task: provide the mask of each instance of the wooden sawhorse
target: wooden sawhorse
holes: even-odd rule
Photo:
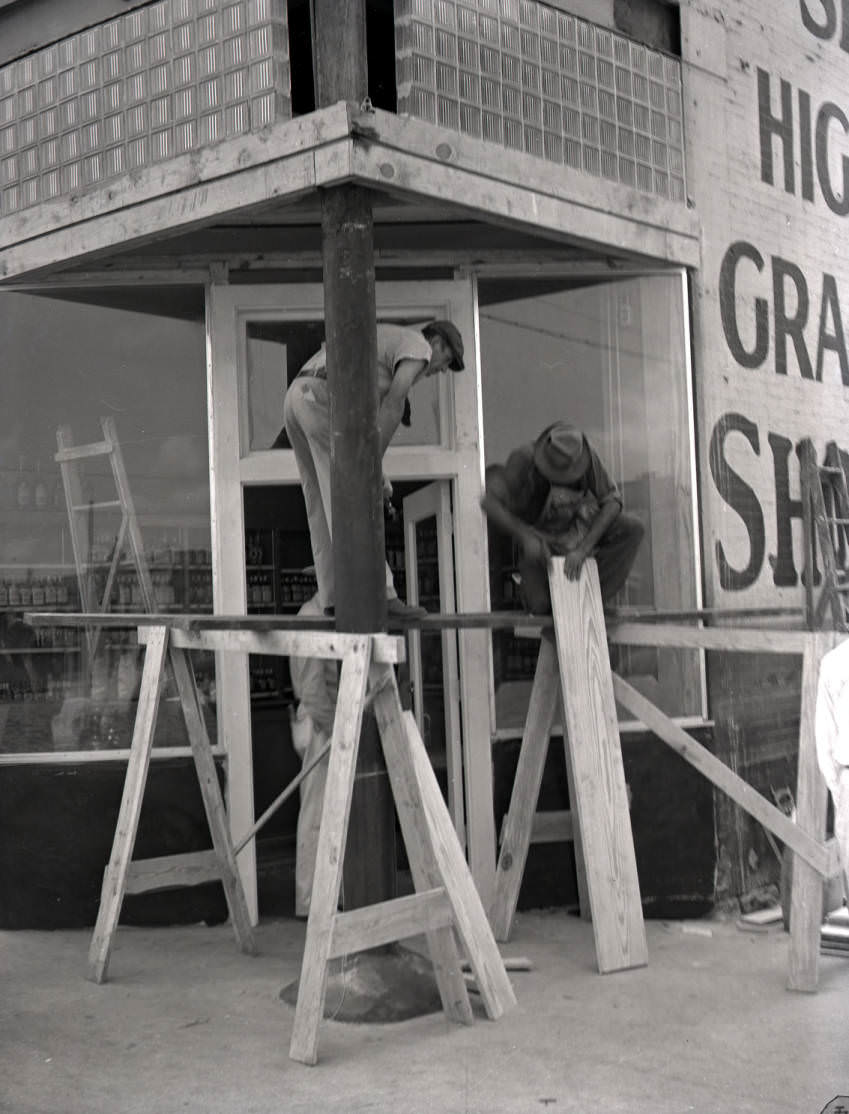
[[[549,568],[554,633],[543,633],[510,805],[502,831],[491,920],[497,940],[509,939],[533,828],[536,808],[552,725],[561,697],[565,713],[564,734],[572,826],[583,909],[585,894],[591,916],[599,971],[604,973],[647,965],[648,955],[600,590],[595,562],[588,559],[576,583],[566,579],[563,558],[554,558]]]
[[[338,659],[342,663],[311,902],[290,1056],[307,1064],[316,1063],[319,1025],[323,1016],[328,964],[333,958],[425,933],[443,1006],[449,1019],[469,1024],[474,1020],[454,931],[459,936],[489,1018],[496,1019],[516,1002],[514,993],[414,719],[403,712],[392,665],[404,659],[404,638],[382,634],[348,634],[312,629],[292,629],[292,618],[273,629],[273,620],[238,617],[145,617],[139,627],[139,641],[147,647],[123,799],[89,957],[89,976],[103,982],[125,892],[222,879],[238,944],[246,953],[256,951],[189,656],[191,649]],[[367,705],[373,706],[416,893],[340,914],[337,910],[362,718]],[[148,770],[166,661],[173,667],[213,839],[213,851],[131,862]],[[127,617],[109,616],[111,624],[126,623]]]

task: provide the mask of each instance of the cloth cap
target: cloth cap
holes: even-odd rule
[[[464,369],[463,357],[464,353],[464,347],[462,337],[456,326],[450,320],[437,320],[432,322],[427,326],[428,330],[440,336],[452,351],[453,355],[449,368],[454,371],[459,371]]]
[[[555,484],[568,484],[573,483],[582,477],[589,463],[589,453],[583,433],[576,427],[564,422],[557,422],[542,432],[534,446],[534,464],[548,481]]]

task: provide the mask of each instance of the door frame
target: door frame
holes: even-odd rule
[[[208,420],[214,613],[246,614],[243,486],[300,482],[292,450],[250,450],[245,435],[244,403],[247,368],[246,321],[259,319],[321,320],[325,314],[322,284],[233,285],[213,278],[206,287]],[[476,277],[465,273],[451,280],[377,282],[378,318],[449,318],[457,325],[465,341],[465,372],[439,377],[441,430],[439,445],[389,447],[383,468],[390,480],[449,480],[453,490],[457,610],[486,611],[490,608],[486,525],[480,503],[484,481],[481,382],[478,350]],[[469,864],[486,908],[495,892],[495,837],[491,743],[492,737],[493,679],[491,641],[486,630],[464,630],[458,635]],[[233,836],[238,839],[254,821],[248,659],[229,656],[226,667],[217,662],[218,740],[228,756],[228,812]],[[256,853],[254,840],[240,853],[238,864],[252,918],[257,920]]]
[[[418,546],[416,528],[419,523],[434,517],[436,523],[437,562],[439,610],[445,613],[456,613],[455,570],[453,543],[453,521],[449,481],[436,480],[403,498],[407,599],[410,604],[419,604],[418,577]],[[460,681],[456,630],[443,629],[441,633],[442,677],[448,808],[462,846],[466,845],[464,805]],[[409,671],[413,692],[413,708],[421,734],[425,736],[424,687],[420,631],[413,629],[408,632]]]

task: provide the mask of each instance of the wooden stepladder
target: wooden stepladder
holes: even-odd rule
[[[89,952],[87,977],[100,984],[105,980],[124,895],[220,880],[223,885],[231,921],[240,949],[249,955],[257,952],[245,897],[235,859],[211,746],[187,649],[175,647],[165,626],[152,626],[139,634],[147,646],[125,784],[110,859],[105,871],[98,914]],[[200,788],[213,843],[212,850],[131,861],[148,773],[166,663],[170,664],[184,716]]]
[[[77,446],[73,445],[70,428],[62,425],[57,431],[57,452],[54,458],[60,467],[68,514],[71,538],[81,602],[81,611],[87,613],[109,612],[117,570],[126,544],[130,560],[137,574],[143,610],[150,613],[155,610],[154,589],[144,550],[144,546],[114,420],[107,416],[100,420],[104,440]],[[98,510],[121,512],[121,518],[102,593],[96,592],[91,561],[89,532],[91,515]],[[79,467],[85,460],[104,457],[111,469],[116,495],[114,499],[86,501]],[[86,629],[90,662],[96,653],[100,630],[96,625]]]
[[[823,629],[827,624],[826,616],[829,612],[831,630],[849,632],[849,491],[845,466],[835,442],[827,444],[824,464],[819,464],[813,442],[804,438],[797,447],[800,465],[805,543],[805,580],[807,621],[810,629]],[[817,548],[821,559],[822,573],[821,591],[818,601],[814,600],[814,573]]]
[[[554,638],[547,632],[542,638],[510,806],[503,826],[491,920],[497,940],[509,939],[528,851],[535,827],[536,809],[552,724],[561,699],[565,711],[564,738],[571,809],[571,832],[575,845],[582,910],[586,899],[592,920],[598,968],[603,973],[646,965],[647,949],[600,590],[595,562],[588,559],[577,582],[566,580],[562,558],[554,558],[549,567]]]
[[[488,1016],[494,1020],[515,1003],[515,996],[413,715],[403,712],[391,663],[375,660],[374,648],[388,636],[359,636],[342,659],[337,709],[328,769],[313,888],[290,1054],[293,1059],[309,1064],[316,1063],[319,1025],[323,1016],[328,966],[333,958],[425,933],[443,1008],[449,1020],[471,1024],[472,1012],[455,937],[457,932],[475,976]],[[414,894],[339,914],[337,910],[361,723],[367,702],[373,706],[391,786],[415,886]]]

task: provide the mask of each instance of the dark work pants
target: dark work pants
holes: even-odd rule
[[[597,563],[603,603],[608,606],[625,583],[632,567],[644,535],[644,527],[640,519],[623,511],[609,527],[597,545],[593,555]],[[522,592],[526,608],[534,614],[550,614],[551,606],[547,567],[544,563],[521,558],[518,567],[522,582]],[[561,555],[566,551],[558,546],[556,536],[549,539],[552,550]]]

